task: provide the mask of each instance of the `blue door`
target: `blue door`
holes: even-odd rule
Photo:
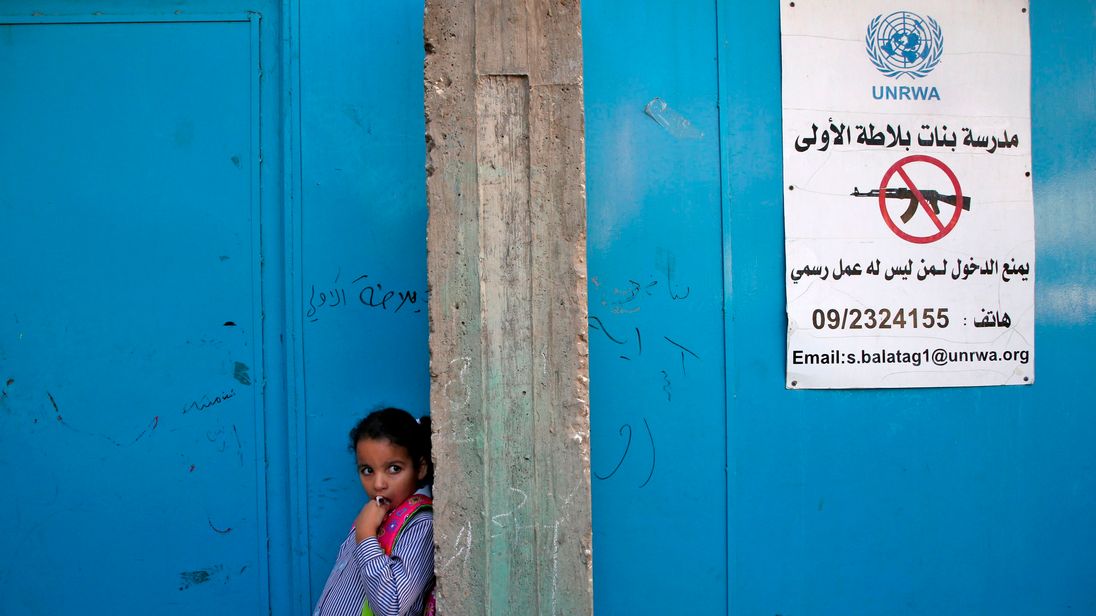
[[[5,486],[0,574],[4,587],[0,612],[36,614],[97,611],[178,613],[267,611],[265,444],[270,322],[278,323],[262,273],[265,254],[260,231],[267,196],[263,182],[260,58],[264,38],[258,13],[239,12],[219,15],[34,16],[0,20],[0,166],[0,262],[4,263],[0,299],[0,470]]]
[[[646,3],[623,8],[619,3],[587,1],[583,7],[587,156],[592,473],[595,612],[609,614],[691,614],[696,607],[713,614],[723,613],[726,602],[726,438],[723,256],[715,13],[712,3]]]

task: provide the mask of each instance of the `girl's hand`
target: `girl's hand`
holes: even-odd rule
[[[385,500],[371,499],[362,508],[355,520],[355,532],[356,542],[359,544],[369,537],[377,537],[378,530],[391,505]]]

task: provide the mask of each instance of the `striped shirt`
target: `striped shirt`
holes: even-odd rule
[[[433,515],[431,511],[425,510],[416,514],[406,522],[390,557],[385,554],[376,537],[369,537],[357,545],[353,527],[340,548],[337,559],[312,616],[360,616],[364,600],[368,598],[370,607],[376,616],[419,616],[423,613],[427,589],[434,577]]]

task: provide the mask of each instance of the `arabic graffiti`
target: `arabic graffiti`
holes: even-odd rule
[[[654,296],[660,282],[659,277],[651,275],[643,282],[633,279],[628,279],[626,288],[613,288],[613,294],[618,298],[611,301],[603,300],[602,305],[611,304],[613,312],[618,314],[636,312],[640,310],[639,305],[641,298]],[[672,257],[667,260],[665,276],[663,287],[672,301],[680,301],[688,298],[692,287],[675,282],[675,262]]]
[[[634,337],[627,336],[614,336],[598,316],[590,315],[588,321],[590,330],[601,331],[610,342],[627,348],[622,350],[628,351],[629,355],[620,354],[618,358],[629,361],[643,355],[642,333],[639,327],[633,327]],[[661,336],[675,358],[680,360],[682,376],[687,376],[686,363],[686,356],[700,360],[700,356],[690,349],[680,343],[665,336]]]
[[[925,259],[920,259],[921,266],[915,268],[913,259],[883,269],[881,259],[868,260],[864,266],[859,261],[846,264],[843,258],[834,266],[808,265],[789,269],[789,279],[796,285],[801,279],[814,277],[820,280],[829,280],[836,281],[847,277],[870,276],[881,276],[888,281],[915,278],[919,281],[944,276],[954,280],[967,280],[976,275],[983,276],[1000,276],[1002,281],[1007,282],[1014,280],[1028,281],[1031,271],[1030,263],[1017,264],[1015,257],[1009,260],[987,259],[980,262],[972,256],[966,263],[961,259],[955,259],[949,271],[949,259],[943,259],[940,264],[927,264]]]
[[[592,471],[593,476],[599,480],[608,480],[615,476],[627,458],[631,450],[633,430],[631,424],[625,423],[620,426],[619,433],[622,437],[626,435],[626,440],[623,452],[616,464],[608,473],[603,475],[596,472]],[[642,488],[648,485],[652,478],[656,467],[657,454],[654,437],[646,417],[642,419],[648,438],[651,455],[651,460],[649,470],[645,480],[637,487]]]
[[[649,485],[655,473],[657,456],[656,441],[650,423],[636,408],[662,409],[662,404],[673,405],[675,389],[696,379],[706,352],[691,340],[693,331],[680,329],[693,302],[698,301],[676,266],[674,255],[666,255],[666,263],[643,275],[621,276],[628,284],[602,286],[597,277],[593,278],[591,290],[600,294],[601,314],[591,313],[588,317],[591,352],[609,362],[614,355],[628,375],[622,379],[641,386],[638,390],[646,401],[638,407],[630,403],[622,408],[622,416],[616,423],[622,443],[619,457],[608,458],[591,469],[592,476],[601,481],[625,479],[641,489]],[[646,467],[648,449],[650,457]],[[698,289],[697,297],[704,292]]]
[[[211,398],[208,394],[204,395],[200,398],[192,401],[187,405],[183,407],[182,412],[185,414],[192,410],[203,411],[228,401],[237,395],[235,389],[231,389],[225,392]]]
[[[961,141],[956,130],[949,130],[947,125],[935,126],[922,124],[915,140],[911,132],[903,129],[901,125],[888,125],[877,127],[873,123],[852,125],[838,124],[830,117],[828,128],[824,122],[820,132],[818,124],[811,124],[811,136],[800,135],[793,141],[796,152],[805,152],[813,148],[817,151],[824,152],[833,147],[858,145],[890,148],[899,147],[908,148],[915,143],[922,147],[938,147],[954,149],[958,146],[983,149],[991,154],[1001,149],[1020,147],[1019,137],[1015,134],[1010,136],[1006,129],[1000,136],[976,134],[974,129],[963,127],[958,130],[965,135]],[[858,131],[854,139],[853,130]]]
[[[419,292],[410,289],[394,290],[370,279],[369,275],[363,274],[353,279],[349,285],[339,285],[341,270],[336,275],[331,286],[319,289],[315,284],[311,285],[304,316],[311,322],[317,322],[322,313],[337,308],[358,305],[373,309],[378,309],[395,314],[406,308],[409,312],[419,313],[423,310],[419,302]]]

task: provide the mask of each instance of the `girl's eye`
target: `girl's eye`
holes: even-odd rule
[[[402,467],[398,465],[391,465],[389,468],[389,472],[393,474],[395,474],[399,473],[402,469]]]
[[[360,468],[360,471],[362,475],[370,475],[373,473],[373,469],[370,467],[364,466]]]

